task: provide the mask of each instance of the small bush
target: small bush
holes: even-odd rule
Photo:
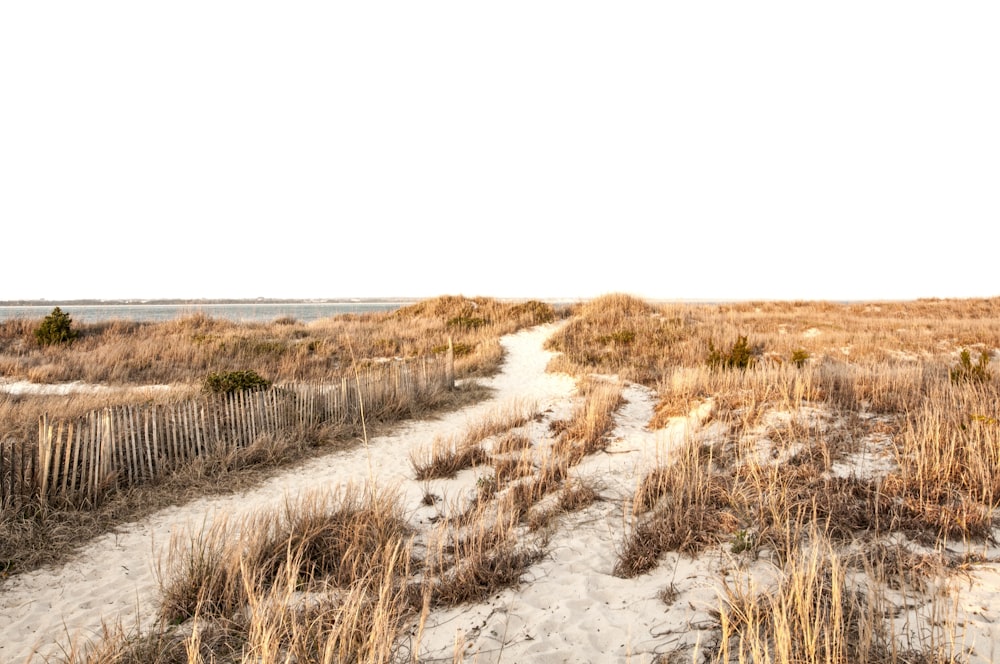
[[[972,364],[970,352],[966,349],[963,349],[960,354],[959,363],[951,369],[950,374],[951,379],[953,383],[966,382],[984,382],[990,379],[991,374],[987,368],[990,358],[988,351],[981,351],[978,361],[975,365]]]
[[[483,475],[478,478],[476,483],[477,491],[477,496],[482,500],[487,500],[493,497],[497,491],[497,480],[495,475]]]
[[[469,330],[477,329],[487,324],[488,321],[482,318],[475,317],[464,315],[451,318],[447,322],[447,326],[450,328],[455,328]]]
[[[733,535],[733,539],[730,546],[730,551],[735,554],[751,551],[756,547],[756,534],[752,531],[745,529],[740,529]]]
[[[271,381],[265,379],[254,371],[214,372],[208,375],[205,380],[203,388],[205,392],[220,394],[230,394],[243,391],[250,391],[268,389],[272,385]]]
[[[524,316],[530,319],[533,324],[542,324],[552,322],[555,318],[555,311],[552,305],[535,300],[531,300],[512,307],[512,314],[516,316]]]
[[[746,335],[740,335],[730,348],[728,352],[724,352],[716,348],[710,339],[709,344],[709,351],[707,362],[710,367],[725,368],[746,369],[753,365],[755,358],[755,351],[749,344]]]
[[[453,353],[456,358],[469,355],[474,351],[475,347],[470,344],[459,342],[455,342],[453,345]],[[433,347],[432,352],[436,354],[442,354],[447,352],[448,348],[448,344],[442,344]]]
[[[605,344],[620,346],[631,344],[636,339],[636,335],[634,331],[627,329],[622,329],[609,334],[598,337],[598,341]]]
[[[791,356],[791,360],[796,366],[800,368],[804,366],[806,362],[810,357],[808,352],[803,349],[798,349],[793,351]]]
[[[44,346],[71,342],[78,336],[78,332],[72,328],[72,320],[69,314],[62,311],[59,307],[55,307],[51,313],[43,319],[42,323],[34,331],[35,337],[39,344]]]

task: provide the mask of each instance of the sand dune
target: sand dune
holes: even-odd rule
[[[419,642],[410,644],[422,662],[451,662],[456,656],[480,662],[651,662],[710,638],[713,627],[711,612],[719,606],[720,580],[735,560],[724,546],[694,558],[670,554],[650,573],[629,580],[611,575],[628,523],[628,509],[638,480],[692,435],[711,435],[701,424],[709,415],[710,405],[657,431],[648,430],[656,395],[642,386],[626,385],[626,404],[616,413],[616,427],[607,451],[587,457],[573,472],[598,487],[602,499],[583,510],[561,516],[540,561],[531,567],[519,586],[495,594],[487,602],[431,612]],[[460,433],[469,422],[509,403],[532,403],[545,417],[524,426],[525,432],[539,446],[551,441],[550,420],[568,417],[579,398],[572,378],[544,371],[551,356],[542,346],[555,327],[548,325],[503,338],[508,357],[501,374],[485,382],[496,391],[489,400],[433,420],[413,422],[362,447],[313,460],[270,479],[259,488],[242,494],[201,500],[163,512],[95,540],[73,560],[58,567],[25,573],[7,581],[0,593],[0,662],[42,661],[57,654],[73,639],[88,639],[100,634],[102,621],[147,624],[155,616],[157,595],[156,563],[174,533],[195,532],[220,514],[232,517],[278,506],[299,493],[343,487],[373,475],[378,485],[398,488],[415,527],[428,525],[439,508],[420,504],[425,489],[451,499],[474,490],[480,470],[466,470],[454,478],[424,484],[414,480],[408,454],[438,436]],[[979,661],[992,661],[992,644],[1000,642],[1000,603],[994,591],[1000,584],[991,565],[972,576],[957,598],[956,618],[966,625],[963,639],[974,648]],[[676,601],[664,602],[661,595],[670,588]],[[754,563],[766,574],[767,560]]]

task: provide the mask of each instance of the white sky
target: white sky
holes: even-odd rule
[[[327,2],[70,0],[0,2],[0,298],[292,297],[486,295],[501,297],[589,297],[618,290],[649,298],[896,299],[1000,295],[1000,4],[995,2],[610,2],[571,1]]]

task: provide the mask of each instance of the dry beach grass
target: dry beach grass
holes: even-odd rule
[[[455,372],[462,379],[494,373],[503,357],[497,338],[521,327],[550,321],[556,313],[542,303],[503,303],[487,298],[442,297],[389,313],[342,316],[306,325],[283,318],[268,324],[240,324],[196,315],[165,323],[145,324],[117,321],[81,326],[79,338],[71,344],[39,347],[31,333],[39,321],[11,320],[0,323],[0,374],[5,380],[80,381],[86,385],[57,395],[0,391],[0,440],[32,441],[43,413],[68,419],[113,405],[178,403],[197,395],[208,372],[253,369],[275,382],[293,380],[329,381],[392,357],[442,353],[451,338],[456,351]],[[306,458],[356,444],[363,431],[353,426],[331,425],[259,439],[251,448],[204,457],[154,486],[129,488],[85,509],[49,503],[6,504],[0,512],[0,574],[9,574],[60,560],[84,542],[120,523],[208,492],[232,492],[259,481],[263,475]],[[381,413],[367,412],[373,434],[407,418],[425,418],[484,397],[485,393],[472,381],[458,389],[421,394],[418,399],[403,395]]]
[[[550,370],[577,377],[572,401],[544,404],[525,396],[411,446],[401,465],[409,478],[387,487],[372,472],[347,489],[306,493],[278,510],[254,512],[239,520],[223,515],[202,529],[179,534],[159,560],[158,618],[137,628],[112,623],[91,646],[77,640],[60,659],[67,662],[257,662],[545,661],[556,652],[575,661],[935,662],[991,661],[994,632],[986,625],[1000,610],[992,600],[1000,463],[1000,384],[987,361],[1000,345],[1000,300],[934,300],[899,303],[764,302],[716,305],[657,304],[619,293],[579,304],[549,336]],[[597,566],[580,583],[591,614],[602,616],[605,633],[574,644],[524,627],[517,638],[512,616],[519,601],[529,623],[546,624],[541,604],[532,604],[531,585],[557,578],[567,594],[586,559]],[[631,643],[636,635],[612,628],[601,608],[613,592],[646,598],[641,619],[659,625],[641,645]],[[478,605],[506,615],[503,633],[489,638],[477,627],[447,641],[447,622],[476,614]],[[475,334],[485,327],[469,309],[456,314],[445,297],[415,309]],[[564,629],[574,634],[593,617],[567,615]],[[655,451],[653,459],[637,456],[640,428]],[[591,552],[578,560],[566,557],[576,541]],[[962,363],[963,349],[982,364]],[[649,394],[648,412],[637,401]]]

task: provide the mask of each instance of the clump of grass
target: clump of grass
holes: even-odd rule
[[[552,475],[540,474],[508,486],[503,495],[502,502],[510,513],[516,514],[519,519],[525,518],[533,507],[541,501],[546,495],[555,490],[559,484]]]
[[[493,454],[509,454],[531,449],[533,445],[533,441],[529,436],[516,432],[509,432],[497,438],[492,447]]]
[[[535,407],[531,404],[513,403],[504,405],[469,424],[460,436],[448,438],[436,436],[430,445],[411,453],[410,460],[417,480],[423,480],[453,477],[462,470],[485,464],[489,461],[489,455],[483,448],[483,444],[488,438],[502,434],[509,434],[511,430],[524,424],[534,417]]]
[[[161,600],[160,614],[166,622],[181,622],[197,615],[225,618],[238,614],[250,600],[249,593],[269,589],[287,575],[292,559],[296,586],[315,587],[318,582],[346,588],[355,582],[360,569],[380,569],[391,562],[378,558],[402,546],[409,533],[398,497],[392,494],[350,488],[339,494],[310,494],[286,505],[284,513],[262,512],[235,523],[222,518],[201,532],[172,539],[166,561],[159,569]]]
[[[500,487],[504,487],[513,481],[533,474],[535,470],[534,463],[534,458],[529,450],[520,455],[512,457],[493,457],[492,462],[496,484]]]
[[[544,495],[535,505],[528,508],[526,521],[530,530],[537,531],[552,524],[559,516],[584,509],[595,502],[601,500],[601,496],[592,483],[576,478],[563,483],[561,487],[555,495],[554,500],[549,500]],[[551,486],[546,492],[552,492]]]
[[[578,464],[584,457],[606,449],[608,442],[608,437],[614,426],[614,413],[624,402],[622,394],[623,385],[618,382],[611,382],[600,380],[591,380],[582,382],[582,391],[585,396],[583,404],[575,410],[568,421],[554,424],[561,433],[552,447],[555,455],[563,457],[572,465]]]
[[[410,459],[415,479],[424,480],[454,477],[460,471],[484,464],[489,461],[489,455],[477,444],[468,444],[464,439],[446,438],[435,436],[430,446],[411,452]]]
[[[922,624],[900,637],[893,633],[885,616],[896,608],[878,583],[867,573],[862,580],[821,531],[811,529],[793,539],[809,543],[788,551],[776,583],[762,588],[746,581],[727,582],[719,613],[719,639],[714,651],[706,653],[712,662],[757,661],[796,663],[953,662],[962,654],[951,650],[945,632],[954,626],[940,621],[941,607],[928,608]]]
[[[734,532],[737,527],[737,520],[732,511],[729,495],[730,481],[726,475],[714,471],[711,460],[701,457],[699,444],[688,444],[674,463],[651,474],[636,493],[636,506],[639,512],[651,508],[647,514],[637,519],[619,551],[613,572],[617,577],[628,578],[635,577],[650,570],[657,565],[663,553],[670,551],[694,554],[718,542],[720,535]]]
[[[481,503],[487,501],[496,495],[498,486],[498,482],[495,475],[483,475],[478,478],[476,483],[477,503]]]
[[[671,470],[671,466],[657,466],[643,476],[633,496],[633,513],[638,514],[646,513],[653,508],[663,495],[667,493],[675,471]]]
[[[520,514],[507,503],[499,502],[479,505],[474,516],[466,520],[470,525],[458,529],[454,523],[445,523],[437,533],[430,557],[425,561],[424,580],[420,586],[420,598],[429,606],[452,606],[463,603],[481,601],[501,589],[518,583],[529,566],[541,558],[542,552],[540,547],[522,541],[518,529]]]
[[[991,536],[994,510],[1000,505],[1000,409],[1000,396],[992,383],[973,383],[946,384],[930,392],[923,404],[907,413],[895,441],[895,459],[898,469],[887,478],[885,489],[942,538],[982,538]]]
[[[161,562],[161,620],[148,631],[106,630],[102,641],[88,645],[73,643],[65,660],[69,664],[172,662],[247,660],[266,662],[310,661],[353,662],[397,662],[407,649],[403,629],[415,616],[436,607],[481,601],[498,590],[519,583],[529,566],[541,558],[542,548],[523,537],[518,515],[503,502],[484,501],[465,525],[445,520],[430,537],[423,560],[414,556],[413,539],[396,494],[352,487],[338,494],[312,494],[287,503],[283,512],[259,512],[237,522],[221,518],[198,533],[173,538],[170,551]]]
[[[459,527],[481,520],[485,510],[495,509],[507,515],[523,521],[529,518],[534,507],[548,496],[559,490],[569,475],[569,465],[566,459],[553,454],[548,454],[537,461],[528,456],[521,458],[522,467],[527,472],[529,461],[532,471],[500,484],[494,475],[487,476],[489,491],[485,492],[477,485],[477,490],[471,502],[448,520],[452,524]]]
[[[577,480],[568,484],[559,492],[558,497],[557,505],[559,509],[565,512],[571,512],[580,510],[601,499],[600,495],[595,487],[590,483],[585,482],[581,480]]]
[[[398,500],[393,495],[350,489],[340,494],[313,494],[287,504],[284,513],[258,513],[236,523],[222,518],[197,534],[173,539],[167,561],[161,560],[161,620],[146,630],[106,627],[101,638],[94,643],[73,642],[62,659],[68,664],[97,664],[111,661],[127,664],[252,660],[263,662],[307,661],[364,662],[396,662],[402,649],[401,627],[414,612],[407,589],[414,557]]]
[[[991,373],[988,369],[988,365],[990,360],[990,354],[986,351],[981,351],[976,364],[972,363],[970,353],[968,349],[962,349],[960,355],[958,364],[951,369],[950,373],[950,377],[953,383],[966,382],[985,382],[991,379]]]
[[[142,632],[135,628],[128,628],[119,621],[113,624],[103,624],[100,634],[88,641],[77,639],[66,648],[58,661],[67,664],[104,664],[108,662],[119,664],[185,664],[202,654],[201,642],[205,640],[212,643],[214,630],[209,629],[201,632],[194,638],[166,628]]]
[[[467,425],[465,435],[466,442],[481,442],[491,437],[508,434],[513,430],[533,420],[538,412],[535,404],[531,402],[513,401],[500,406]]]

